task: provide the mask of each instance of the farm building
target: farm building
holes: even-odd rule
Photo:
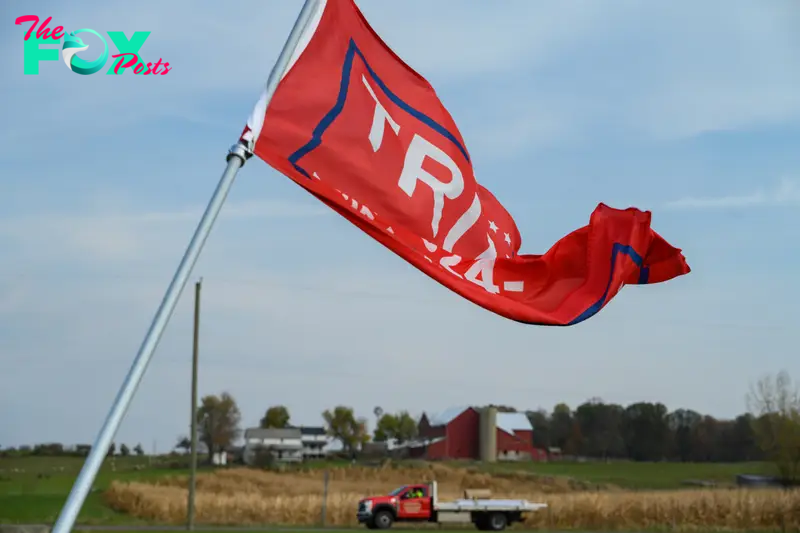
[[[243,453],[243,460],[245,464],[252,465],[259,450],[269,450],[278,462],[297,462],[309,459],[318,459],[326,456],[327,452],[326,447],[330,444],[331,440],[323,427],[288,427],[286,428],[250,428],[245,431],[245,443]]]
[[[409,445],[409,455],[433,460],[440,459],[459,459],[480,460],[492,462],[498,460],[545,460],[547,456],[546,451],[535,447],[533,440],[533,428],[525,413],[509,413],[499,412],[493,407],[484,408],[463,407],[449,409],[435,416],[423,413],[418,426],[419,441]]]

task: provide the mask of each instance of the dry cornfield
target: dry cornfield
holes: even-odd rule
[[[468,468],[456,468],[438,464],[424,463],[419,466],[407,466],[389,462],[379,467],[355,466],[329,469],[329,491],[334,492],[353,492],[367,494],[383,493],[408,483],[437,480],[441,490],[457,494],[468,488],[485,488],[500,493],[514,491],[545,493],[564,493],[598,486],[564,478],[539,476],[521,472],[491,474]],[[209,474],[199,474],[197,480],[197,490],[216,493],[225,493],[235,490],[239,492],[252,492],[264,495],[296,495],[321,494],[324,472],[316,469],[297,470],[281,473],[248,468],[229,468]],[[188,480],[186,476],[161,478],[155,482],[158,486],[187,487]]]
[[[750,530],[783,528],[796,531],[800,526],[800,492],[762,489],[749,491],[732,489],[631,492],[616,490],[588,491],[574,482],[553,478],[543,479],[524,474],[500,476],[435,465],[425,469],[357,467],[330,470],[326,518],[327,525],[356,525],[355,512],[357,500],[366,495],[384,493],[401,484],[435,479],[440,483],[441,498],[456,498],[467,488],[490,488],[495,497],[523,498],[549,503],[549,510],[530,514],[523,527],[554,529],[608,529],[625,530],[664,527],[683,530],[702,529]],[[281,524],[308,525],[319,523],[322,509],[323,472],[318,471],[278,473],[241,468],[235,468],[197,476],[196,519],[199,523],[221,525]],[[151,483],[112,483],[105,495],[107,503],[116,510],[154,522],[176,524],[184,522],[186,514],[186,477],[170,477]]]

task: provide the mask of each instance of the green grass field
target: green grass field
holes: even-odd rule
[[[25,457],[21,458],[0,458],[0,523],[50,523],[55,520],[83,464],[83,458],[65,457]],[[86,501],[78,520],[82,524],[112,524],[116,523],[135,524],[136,520],[113,511],[103,504],[102,493],[112,480],[147,480],[161,476],[185,473],[185,471],[162,468],[150,468],[148,459],[137,457],[116,457],[113,469],[110,460],[106,461],[97,477],[92,490]]]
[[[565,476],[593,483],[613,484],[627,489],[679,489],[685,479],[698,479],[732,483],[738,473],[770,473],[769,465],[757,463],[720,464],[633,463],[629,462],[607,463],[554,463],[499,464],[487,465],[474,464],[464,465],[498,472],[520,470],[546,476]],[[26,457],[22,458],[0,458],[0,523],[52,523],[56,518],[83,463],[83,458],[63,457]],[[102,494],[112,480],[149,480],[168,475],[184,475],[189,472],[182,468],[151,467],[147,457],[116,457],[113,468],[110,460],[106,460],[78,519],[79,524],[94,525],[145,525],[123,514],[116,513],[103,504]],[[347,462],[333,463],[317,463],[314,468],[332,468],[347,466]]]

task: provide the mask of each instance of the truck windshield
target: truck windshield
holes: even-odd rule
[[[403,492],[406,488],[407,486],[404,485],[394,490],[389,493],[390,496],[396,496]]]

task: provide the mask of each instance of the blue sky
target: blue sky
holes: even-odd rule
[[[342,403],[371,418],[373,408],[441,411],[452,405],[493,402],[538,409],[564,400],[574,406],[591,397],[623,403],[649,399],[729,417],[741,412],[750,382],[783,369],[800,378],[798,314],[800,252],[795,240],[800,217],[800,8],[793,2],[558,2],[442,0],[357,0],[368,19],[394,50],[430,81],[462,130],[479,178],[516,217],[526,253],[540,253],[565,234],[585,224],[596,203],[653,210],[653,228],[684,252],[694,272],[665,284],[626,288],[599,315],[574,328],[522,326],[484,311],[433,282],[331,212],[289,180],[254,158],[243,169],[191,279],[204,278],[200,394],[229,391],[239,400],[245,425],[255,424],[268,405],[285,403],[298,423],[319,423],[321,410]],[[301,1],[242,1],[234,10],[214,2],[141,0],[134,11],[120,2],[86,1],[72,5],[41,0],[3,5],[0,42],[8,64],[0,89],[0,347],[0,446],[45,441],[92,442],[224,166],[225,151],[237,138],[299,10]],[[170,60],[174,70],[164,77],[75,76],[60,62],[42,62],[40,76],[22,75],[22,29],[13,20],[34,13],[68,29],[152,31],[141,52],[147,58]],[[188,424],[192,292],[188,286],[116,440],[169,449]]]

